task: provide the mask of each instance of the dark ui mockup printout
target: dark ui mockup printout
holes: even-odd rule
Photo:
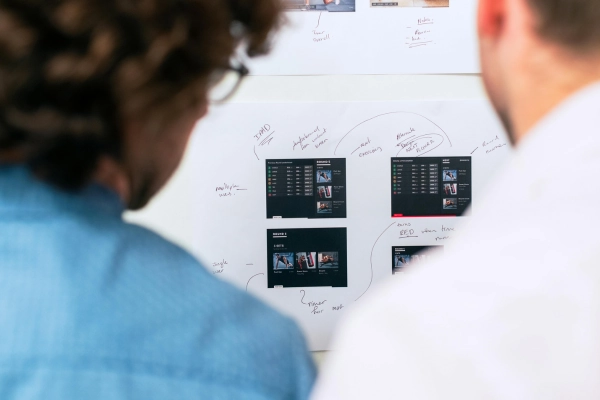
[[[421,157],[417,158],[391,158],[391,217],[437,217],[462,216],[468,208],[472,200],[472,172],[471,157]]]
[[[346,218],[346,159],[281,159],[279,160],[266,160],[266,210],[268,219],[285,218]]]
[[[268,288],[301,287],[347,287],[347,235],[346,228],[308,228],[306,229],[268,229],[267,234]]]

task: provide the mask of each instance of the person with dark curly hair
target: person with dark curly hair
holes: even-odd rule
[[[315,373],[303,336],[295,324],[252,297],[215,278],[188,253],[150,231],[122,221],[123,210],[142,208],[170,178],[180,161],[195,122],[206,113],[209,102],[228,98],[247,71],[235,54],[253,57],[267,52],[268,39],[280,22],[279,0],[0,0],[0,327],[0,396],[3,400],[26,399],[307,399]]]

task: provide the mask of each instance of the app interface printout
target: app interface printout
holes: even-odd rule
[[[472,178],[471,157],[425,157],[421,158],[391,158],[391,169],[392,217],[459,216],[463,215],[471,203],[472,197]]]
[[[280,159],[278,160],[266,160],[267,218],[346,218],[346,159]]]
[[[427,261],[436,256],[443,251],[443,246],[392,246],[392,274],[394,275],[403,271],[405,267],[414,266]]]
[[[267,229],[268,288],[299,287],[347,287],[347,235],[346,228],[311,228],[307,229]]]

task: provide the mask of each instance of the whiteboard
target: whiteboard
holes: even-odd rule
[[[199,123],[193,136],[180,179],[175,185],[186,188],[185,201],[173,210],[174,198],[166,192],[140,220],[148,222],[156,215],[168,211],[172,222],[186,219],[186,246],[216,275],[259,297],[298,322],[306,334],[312,350],[329,350],[331,335],[341,316],[366,296],[384,279],[402,279],[402,274],[392,275],[392,250],[394,246],[426,246],[445,245],[460,229],[460,224],[469,217],[447,218],[391,218],[391,157],[469,157],[472,162],[472,213],[477,214],[477,202],[486,183],[511,152],[507,140],[487,102],[480,100],[438,101],[334,102],[320,103],[236,103],[216,109]],[[347,217],[326,219],[291,218],[266,219],[266,159],[323,159],[344,158],[346,165]],[[347,284],[343,287],[303,287],[269,288],[269,270],[273,267],[267,246],[267,230],[316,229],[345,228],[347,233]],[[430,141],[424,135],[435,138],[435,143],[423,154],[409,153],[410,146],[397,145],[407,138],[399,135],[414,131],[420,148]],[[297,144],[312,131],[317,133]]]
[[[394,74],[474,73],[479,72],[476,30],[476,0],[451,0],[448,7],[372,7],[369,0],[356,0],[356,12],[335,12],[321,11],[285,12],[287,22],[275,41],[271,54],[267,57],[249,61],[250,70],[253,75]],[[399,0],[396,4],[414,3],[412,1]]]

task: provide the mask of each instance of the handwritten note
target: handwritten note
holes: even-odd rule
[[[298,136],[297,139],[293,139],[292,150],[299,150],[304,151],[312,145],[316,150],[324,144],[328,142],[327,133],[327,129],[317,126],[315,129],[308,133],[303,134]]]
[[[411,135],[414,131],[415,133],[416,129],[412,127],[410,127],[409,130],[402,132],[398,133],[396,136],[396,140],[399,141],[400,141],[407,137],[405,136]]]
[[[270,124],[266,124],[261,127],[260,127],[258,131],[254,136],[254,137],[259,144],[257,145],[262,146],[269,145],[273,139],[273,136],[275,133],[274,129],[273,131]]]
[[[487,141],[483,141],[481,147],[485,150],[485,154],[489,154],[498,150],[504,148],[508,146],[508,144],[504,141],[497,135],[494,139]],[[475,153],[480,147],[479,146],[471,152],[471,154]]]
[[[364,158],[379,158],[372,155],[383,154],[398,157],[419,157],[438,149],[449,148],[453,146],[448,134],[432,120],[422,114],[408,111],[394,111],[376,115],[357,124],[341,138],[333,153],[349,157]]]
[[[398,155],[402,154],[410,156],[421,156],[437,148],[444,142],[444,138],[442,135],[435,133],[429,133],[420,135],[415,134],[400,141],[396,146],[400,148]]]
[[[376,154],[383,151],[382,147],[373,145],[371,144],[371,140],[368,136],[365,141],[358,146],[351,154],[353,154],[357,153],[359,158],[360,157],[364,157],[368,156],[372,154]]]
[[[248,189],[242,188],[238,185],[233,183],[223,183],[225,184],[215,187],[215,191],[219,197],[223,198],[224,197],[231,197],[235,196],[238,191],[245,191]]]
[[[214,262],[212,264],[213,269],[212,273],[215,274],[221,274],[224,270],[226,265],[228,265],[228,262],[224,259],[220,260],[222,261]]]
[[[308,303],[304,302],[304,299],[306,294],[305,290],[300,290],[300,293],[302,293],[301,303],[308,306],[310,309],[310,313],[314,315],[322,314],[323,313],[325,309],[323,306],[327,301],[328,300],[314,301],[309,301]]]
[[[409,49],[434,45],[435,43],[433,31],[434,31],[434,18],[423,17],[418,19],[415,24],[411,25],[406,28],[406,33],[405,44]]]
[[[320,13],[318,19],[316,27],[312,30],[312,39],[313,43],[319,43],[330,40],[331,38],[330,34],[323,28],[325,27],[321,27],[321,21],[322,13]]]
[[[488,154],[492,152],[496,151],[496,150],[506,146],[508,145],[505,143],[502,144],[499,144],[490,149],[486,150],[486,154]]]
[[[442,225],[441,230],[441,232],[445,234],[444,236],[436,236],[435,240],[438,241],[442,241],[450,239],[450,238],[449,234],[455,232],[455,229],[457,229],[453,227],[449,227]]]

